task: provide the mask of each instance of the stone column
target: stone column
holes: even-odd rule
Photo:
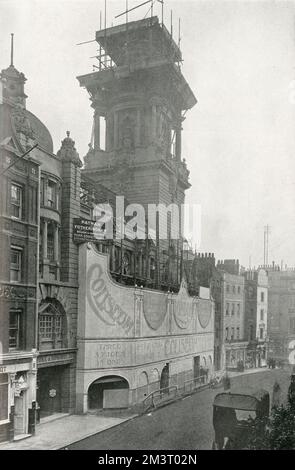
[[[43,271],[43,278],[46,278],[49,274],[49,267],[48,252],[48,248],[47,243],[48,243],[47,239],[48,231],[48,221],[45,219],[43,219],[43,261],[42,259],[43,268],[42,273]]]
[[[43,260],[47,260],[47,235],[48,221],[44,219],[43,220]]]
[[[181,141],[182,133],[182,129],[181,125],[176,128],[176,138],[175,155],[177,160],[181,161],[181,149],[182,145]]]
[[[136,146],[140,145],[141,141],[141,112],[140,108],[137,109],[137,113],[136,122],[137,122],[136,127],[136,135],[135,144]]]
[[[57,262],[59,261],[59,228],[57,224],[56,223],[54,230],[54,261]]]
[[[100,116],[98,112],[96,111],[95,110],[94,119],[94,149],[100,149]]]
[[[142,254],[143,253],[139,252],[138,261],[139,259],[138,269],[138,273],[139,277],[142,277]]]
[[[149,279],[150,277],[150,257],[151,256],[147,255],[146,260],[146,278]]]
[[[113,243],[111,247],[111,271],[115,272],[115,244]]]
[[[105,120],[105,134],[106,132],[105,139],[105,151],[109,151],[111,146],[110,143],[110,127],[109,129],[110,124],[110,120],[109,115],[106,115]]]
[[[151,133],[152,137],[152,143],[155,143],[156,138],[157,122],[157,114],[156,105],[154,104],[152,104],[152,121],[151,125],[152,131]]]
[[[118,113],[116,110],[114,113],[114,148],[116,149],[118,146]]]
[[[54,260],[56,263],[56,279],[59,280],[60,280],[60,251],[59,247],[60,245],[60,241],[59,237],[60,229],[58,225],[56,223],[55,227],[54,236]]]

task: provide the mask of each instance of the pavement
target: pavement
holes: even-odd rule
[[[120,425],[134,419],[139,414],[131,414],[127,411],[124,413],[119,413],[113,412],[111,416],[104,412],[96,414],[78,415],[71,415],[63,416],[57,419],[37,425],[36,430],[36,435],[21,440],[0,444],[0,450],[55,450],[66,447],[87,438]],[[240,385],[246,386],[249,383],[248,374],[252,375],[254,384],[258,385],[254,378],[256,373],[263,372],[263,376],[273,375],[270,369],[250,369],[243,372],[231,372],[228,374],[234,381],[237,376]],[[204,390],[194,393],[201,397],[204,393],[205,398],[209,391]],[[211,392],[215,394],[221,390],[216,390]],[[290,375],[285,373],[287,378]],[[114,413],[118,415],[114,416]]]
[[[36,430],[36,435],[27,438],[23,440],[0,444],[0,450],[57,450],[70,444],[121,424],[137,415],[130,415],[123,417],[108,417],[100,415],[69,415],[53,421],[37,425]]]

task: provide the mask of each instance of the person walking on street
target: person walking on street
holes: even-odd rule
[[[276,380],[273,387],[272,402],[272,407],[279,407],[280,403],[281,392],[281,388],[278,382]]]

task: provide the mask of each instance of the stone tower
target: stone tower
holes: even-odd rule
[[[185,190],[189,188],[189,172],[181,153],[181,136],[184,111],[191,109],[196,103],[196,99],[181,72],[180,65],[182,58],[181,51],[164,25],[160,24],[157,16],[113,27],[96,32],[96,40],[102,53],[98,56],[99,62],[98,71],[78,77],[80,85],[88,90],[94,113],[93,137],[86,156],[84,173],[96,182],[101,182],[117,194],[125,197],[129,202],[143,205],[163,203],[166,207],[172,203],[179,205],[184,202]]]

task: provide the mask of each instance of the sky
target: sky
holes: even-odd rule
[[[279,0],[252,1],[164,0],[165,24],[170,30],[170,11],[173,11],[173,34],[178,41],[178,18],[181,17],[181,46],[184,60],[182,71],[198,100],[197,105],[187,113],[184,124],[182,154],[188,165],[192,187],[187,193],[186,202],[202,205],[201,244],[198,251],[214,252],[217,259],[239,259],[242,265],[255,267],[263,263],[263,250],[264,226],[270,225],[269,248],[269,261],[295,266],[295,6],[295,2]],[[85,156],[90,140],[93,114],[87,92],[79,86],[76,76],[91,72],[97,47],[95,43],[77,46],[80,42],[93,40],[100,21],[100,11],[104,9],[104,0],[0,0],[0,69],[6,68],[10,62],[10,32],[15,34],[14,66],[26,75],[27,107],[43,121],[50,131],[53,138],[55,152],[59,149],[61,141],[69,129],[81,157]],[[113,17],[125,10],[125,0],[107,0],[107,26],[119,24],[120,20]],[[142,19],[150,7],[144,6],[128,15],[130,20]],[[161,14],[160,2],[155,2],[154,14]],[[140,0],[129,0],[129,8],[140,4]]]

